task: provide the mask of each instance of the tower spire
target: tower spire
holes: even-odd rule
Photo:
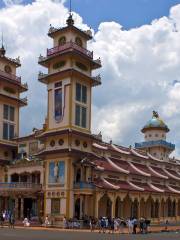
[[[72,0],[69,0],[69,16],[66,22],[68,26],[70,26],[74,25],[74,23],[72,11]]]
[[[3,31],[2,34],[1,38],[2,44],[0,50],[0,55],[1,57],[5,56],[6,51],[4,47],[4,42]]]
[[[72,1],[70,0],[69,3],[69,12],[71,15],[72,9]]]

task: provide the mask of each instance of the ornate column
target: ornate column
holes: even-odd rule
[[[14,211],[15,219],[18,219],[18,197],[15,197],[15,202]]]
[[[20,199],[20,219],[23,219],[24,217],[24,199],[22,196]]]

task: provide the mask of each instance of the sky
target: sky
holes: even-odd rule
[[[94,37],[88,44],[89,49],[94,51],[95,58],[101,57],[103,67],[94,73],[94,75],[101,73],[102,79],[102,85],[93,89],[93,105],[92,128],[93,133],[102,132],[104,140],[127,146],[143,140],[140,130],[143,126],[152,116],[152,110],[157,110],[162,118],[172,131],[168,135],[167,140],[176,144],[176,156],[180,157],[180,79],[180,1],[170,0],[92,0],[74,0],[73,6],[75,25],[82,29],[92,28]],[[24,96],[28,96],[29,105],[21,110],[21,136],[30,133],[33,127],[42,127],[46,115],[47,99],[46,87],[37,80],[38,70],[47,72],[37,64],[39,54],[45,55],[46,49],[52,47],[52,41],[47,36],[50,23],[56,27],[64,26],[68,12],[66,0],[37,0],[33,1],[9,0],[1,0],[0,11],[0,30],[3,31],[8,56],[13,57],[21,56],[22,67],[18,71],[24,82],[28,82],[29,90]]]

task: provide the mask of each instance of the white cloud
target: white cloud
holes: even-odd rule
[[[172,84],[174,80],[180,80],[180,45],[179,41],[180,37],[180,4],[171,8],[169,17],[164,17],[154,20],[151,24],[128,30],[124,30],[120,24],[113,22],[107,22],[101,23],[97,32],[94,37],[94,41],[89,43],[89,47],[94,50],[96,57],[101,56],[103,65],[102,71],[102,86],[94,89],[94,102],[93,130],[99,131],[101,130],[107,140],[111,139],[120,143],[130,145],[142,138],[139,132],[141,128],[149,118],[153,109],[158,110],[171,129],[170,139],[176,143],[180,150],[180,144],[178,140],[180,135],[177,130],[180,126],[179,120],[180,116],[179,106],[180,100],[179,94],[180,90],[179,84]],[[37,63],[38,57],[40,53],[45,54],[46,48],[52,46],[52,41],[46,36],[50,23],[55,26],[60,26],[64,24],[67,17],[67,9],[63,6],[64,1],[37,0],[31,4],[25,5],[12,5],[6,8],[0,10],[0,26],[2,26],[8,48],[8,54],[12,56],[21,56],[23,65],[20,71],[24,81],[28,81],[30,90],[28,94],[29,102],[29,106],[22,111],[22,132],[26,133],[31,130],[34,125],[40,127],[45,118],[46,108],[46,89],[37,80],[37,73],[40,68]],[[86,28],[81,17],[75,14],[76,25],[82,28]]]

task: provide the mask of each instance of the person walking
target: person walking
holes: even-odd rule
[[[0,225],[2,229],[4,225],[4,219],[2,211],[0,214]]]
[[[137,233],[137,229],[138,223],[136,218],[133,218],[133,222],[132,220],[133,224],[133,234],[136,234]]]

